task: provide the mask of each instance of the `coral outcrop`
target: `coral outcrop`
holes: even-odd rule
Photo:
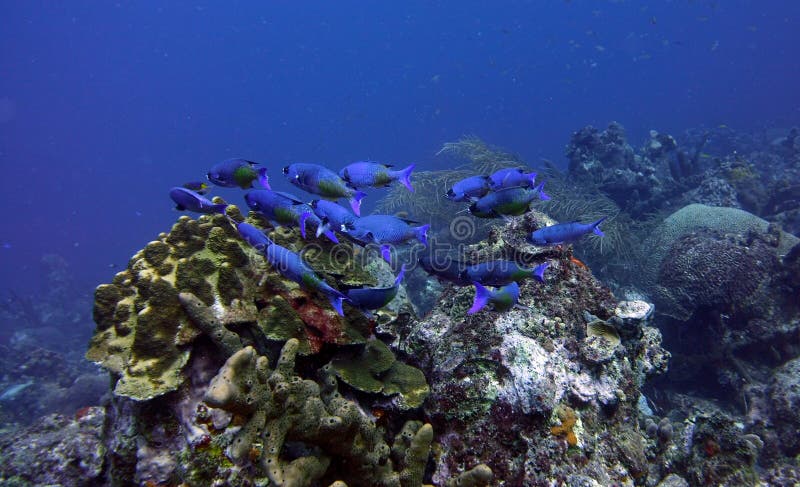
[[[98,327],[87,356],[113,372],[114,396],[106,414],[101,475],[112,485],[144,484],[247,485],[266,483],[277,486],[344,485],[422,486],[434,437],[432,426],[419,421],[419,409],[429,390],[421,371],[400,361],[382,341],[370,337],[373,325],[358,310],[348,310],[345,317],[338,317],[324,300],[280,276],[265,264],[263,257],[241,240],[226,217],[205,215],[197,220],[182,217],[169,234],[164,234],[133,257],[128,269],[97,290],[95,312]],[[354,257],[350,244],[337,247],[313,241],[303,256],[325,278],[339,285],[375,285],[377,279]],[[269,237],[290,249],[304,244],[296,231],[272,230]],[[465,485],[486,485],[492,475],[487,466],[463,473]],[[339,393],[340,380],[347,392],[356,390],[365,407]],[[384,422],[367,412],[379,401]],[[234,220],[242,219],[235,207],[229,207],[228,216]],[[406,312],[400,304],[393,313],[394,319]]]
[[[648,305],[618,303],[610,292],[593,277],[590,270],[571,261],[569,249],[539,248],[524,243],[525,232],[548,218],[534,211],[495,230],[487,241],[467,249],[464,258],[473,262],[508,257],[530,267],[546,260],[550,263],[543,283],[531,279],[521,283],[520,306],[504,313],[486,311],[471,315],[465,315],[474,295],[471,288],[448,287],[430,316],[411,325],[402,349],[417,360],[429,379],[432,392],[424,407],[441,439],[433,481],[439,483],[466,468],[482,462],[491,466],[501,485],[543,485],[576,482],[579,477],[603,486],[646,476],[646,462],[636,451],[642,435],[635,427],[640,386],[645,376],[664,371],[668,355],[659,345],[659,331],[647,325],[651,315]],[[591,341],[609,351],[602,360],[586,356],[581,349]],[[620,437],[629,438],[619,446]]]
[[[732,234],[746,235],[750,232],[766,235],[769,222],[745,211],[733,208],[715,207],[698,204],[690,204],[669,215],[660,225],[653,230],[643,244],[643,253],[644,261],[641,266],[640,285],[649,292],[657,285],[665,257],[681,237],[702,230],[716,231]],[[783,256],[800,241],[796,236],[780,231],[776,236],[775,255]]]
[[[86,358],[100,364],[117,377],[115,394],[139,400],[146,400],[177,389],[185,379],[183,372],[191,353],[191,344],[201,335],[207,336],[229,354],[248,344],[254,335],[282,341],[295,337],[300,341],[300,353],[316,353],[324,343],[341,344],[364,343],[370,332],[370,323],[358,311],[351,311],[346,318],[337,316],[322,298],[283,278],[265,264],[264,259],[239,238],[237,232],[223,215],[213,215],[194,219],[182,216],[168,234],[162,234],[132,258],[127,269],[116,275],[112,283],[99,286],[96,291],[94,317],[98,326]],[[347,285],[374,285],[374,278],[362,269],[357,260],[336,261],[352,254],[350,246],[334,253],[322,243],[315,243],[313,248],[305,254],[311,265],[332,280],[334,272]],[[276,242],[291,246],[302,242],[295,231],[274,230],[270,235]],[[239,215],[236,207],[229,207],[229,215]]]

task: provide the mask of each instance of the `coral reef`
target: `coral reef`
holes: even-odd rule
[[[183,216],[168,234],[163,234],[133,257],[128,269],[96,291],[97,330],[87,355],[113,373],[114,396],[106,410],[102,477],[113,485],[139,484],[248,485],[269,482],[273,485],[300,486],[318,484],[422,486],[434,435],[431,426],[416,419],[429,387],[421,372],[397,359],[393,351],[377,339],[367,340],[374,325],[355,309],[340,318],[316,297],[269,269],[261,256],[239,239],[226,217],[214,215],[192,220]],[[377,278],[354,258],[350,244],[335,248],[314,244],[304,254],[313,267],[340,285],[375,285]],[[272,230],[270,238],[291,248],[302,242],[296,231]],[[480,466],[462,478],[471,485],[485,485],[491,476],[488,467]],[[361,403],[345,398],[339,391],[339,379],[347,391],[355,391]],[[269,355],[276,356],[276,343],[285,342],[271,369]],[[378,406],[383,423],[367,412]],[[235,207],[229,207],[228,217],[242,219]],[[402,303],[395,308],[394,318],[405,316]],[[311,379],[297,374],[301,368]],[[398,433],[387,433],[388,426]]]
[[[772,421],[776,427],[777,434],[779,435],[782,449],[787,456],[796,457],[800,452],[800,358],[795,358],[785,363],[776,370],[769,388],[772,416]]]
[[[0,302],[0,425],[9,429],[28,424],[45,415],[53,413],[72,415],[80,408],[98,403],[108,388],[108,375],[83,359],[85,344],[92,332],[89,287],[76,282],[68,262],[60,256],[48,253],[41,258],[41,269],[45,283],[44,291],[30,295],[9,290],[7,297]]]
[[[702,229],[744,235],[751,231],[765,234],[770,223],[746,211],[731,208],[715,207],[698,204],[691,204],[682,208],[665,218],[661,224],[653,230],[643,244],[642,263],[639,278],[639,286],[648,291],[652,291],[657,284],[659,274],[665,257],[678,239],[686,235]],[[775,255],[781,256],[785,254],[800,241],[797,237],[780,231]]]
[[[677,190],[670,173],[669,158],[678,145],[673,138],[653,131],[641,155],[635,153],[634,149],[627,143],[624,128],[617,122],[613,122],[602,132],[591,126],[585,127],[574,133],[567,147],[566,154],[569,160],[568,172],[571,179],[584,186],[597,188],[615,202],[629,214],[636,217],[656,209]]]
[[[105,409],[101,407],[93,407],[80,410],[71,418],[60,415],[45,416],[25,429],[0,438],[0,484],[7,486],[54,485],[76,486],[101,484],[105,462],[106,447],[104,433]]]
[[[493,231],[488,240],[467,249],[464,258],[469,261],[510,258],[529,266],[547,259],[551,264],[543,284],[531,280],[521,283],[520,306],[505,313],[487,312],[465,315],[473,296],[470,288],[447,288],[431,314],[402,331],[409,336],[399,347],[417,360],[429,379],[432,392],[424,407],[441,439],[433,481],[438,484],[467,467],[483,462],[491,466],[501,485],[528,485],[569,484],[580,476],[605,486],[643,476],[643,460],[634,453],[641,434],[629,426],[631,416],[636,418],[640,384],[645,376],[663,371],[666,363],[654,357],[667,355],[659,346],[658,331],[646,325],[650,312],[632,313],[639,305],[621,305],[619,317],[615,315],[618,304],[609,291],[593,278],[589,270],[570,261],[568,249],[538,248],[525,243],[525,233],[548,218],[535,210]],[[586,360],[580,349],[586,340],[608,343],[615,359],[607,361]],[[618,331],[619,344],[599,336],[586,337],[587,323],[604,320],[606,330],[617,327],[636,330],[628,334]],[[623,448],[615,446],[623,432],[629,440]]]
[[[235,230],[221,214],[193,220],[185,216],[180,218],[169,234],[162,234],[132,258],[127,269],[116,275],[112,283],[99,286],[96,292],[95,309],[96,332],[86,356],[119,377],[115,389],[116,394],[142,400],[150,399],[178,388],[185,379],[183,372],[190,356],[192,343],[199,335],[207,335],[229,354],[247,344],[254,335],[273,340],[285,340],[293,337],[301,340],[301,354],[318,352],[323,343],[364,343],[370,332],[370,324],[359,312],[351,312],[347,318],[340,317],[319,297],[282,278],[265,264],[264,259],[239,238]],[[331,279],[336,272],[341,281],[351,285],[374,285],[374,278],[362,269],[358,261],[336,262],[331,256],[348,257],[347,248],[335,252],[319,244],[305,254],[312,265]],[[274,230],[270,235],[276,242],[287,245],[301,241],[296,232]],[[239,213],[234,207],[229,207],[229,215]]]
[[[256,354],[252,347],[246,347],[230,357],[217,376],[212,380],[204,400],[209,406],[247,417],[247,421],[234,436],[228,451],[234,461],[245,459],[257,463],[275,485],[309,485],[324,477],[328,469],[344,469],[337,473],[349,482],[372,485],[420,485],[433,436],[431,426],[408,421],[390,449],[383,439],[383,432],[351,402],[341,397],[336,388],[336,381],[332,376],[323,374],[323,388],[313,381],[300,379],[293,370],[298,341],[292,338],[284,346],[274,370],[269,370],[267,358]],[[307,455],[286,460],[287,441],[306,444]]]

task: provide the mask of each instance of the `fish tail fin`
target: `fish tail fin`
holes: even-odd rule
[[[356,216],[360,216],[360,207],[362,199],[367,195],[363,191],[355,190],[352,197],[350,200],[350,204],[353,211]]]
[[[380,246],[380,252],[383,259],[387,262],[391,263],[391,245],[389,244],[384,244]]]
[[[411,183],[410,178],[411,174],[415,167],[415,164],[412,164],[400,171],[400,176],[399,180],[409,191],[413,193],[415,191]]]
[[[491,291],[487,288],[478,282],[473,282],[475,289],[475,296],[474,301],[471,307],[467,312],[469,315],[477,313],[479,311],[488,304],[491,296]]]
[[[535,187],[535,183],[537,175],[537,173],[535,172],[531,172],[526,175],[529,181],[530,188],[531,187]]]
[[[541,281],[539,282],[544,282],[544,274],[545,270],[549,267],[550,263],[549,262],[545,262],[533,269],[533,274],[537,280]]]
[[[415,228],[416,237],[422,245],[427,247],[428,244],[427,233],[430,227],[430,224],[426,224]]]
[[[306,223],[311,214],[310,212],[304,212],[300,215],[299,220],[299,225],[302,238],[305,239],[306,237]]]
[[[228,206],[230,206],[227,204],[214,204],[213,207],[214,212],[221,214],[226,215],[226,211]]]
[[[257,171],[257,178],[260,185],[265,189],[271,190],[271,186],[270,186],[266,168],[259,168]]]
[[[338,244],[340,242],[339,241],[334,232],[330,230],[326,230],[323,232],[326,237],[333,242]]]
[[[339,316],[344,316],[343,307],[343,302],[345,298],[341,293],[336,294],[330,293],[332,294],[328,294],[328,298],[331,305]]]
[[[398,286],[402,281],[404,277],[405,273],[405,265],[402,265],[400,270],[394,281],[394,286]]]
[[[538,193],[539,199],[545,201],[550,200],[551,196],[544,192],[544,181],[537,186],[536,185],[535,189]]]
[[[330,229],[329,221],[328,223],[327,220],[321,220],[316,229],[315,234],[317,238],[324,233],[328,232]]]
[[[592,224],[593,228],[593,232],[594,234],[602,237],[604,234],[599,227],[600,224],[605,220],[606,220],[607,216],[604,216]]]

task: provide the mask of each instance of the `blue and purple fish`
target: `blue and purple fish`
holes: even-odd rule
[[[452,188],[448,190],[445,196],[450,200],[458,202],[475,200],[484,196],[490,191],[488,176],[479,175],[466,178],[454,184]]]
[[[216,185],[224,187],[238,187],[244,189],[255,187],[254,182],[257,181],[260,186],[266,189],[270,189],[266,168],[256,168],[258,163],[239,158],[232,158],[213,165],[207,174],[207,179]]]
[[[267,246],[273,244],[273,243],[262,230],[252,225],[245,222],[236,224],[236,228],[239,234],[246,242],[257,250],[263,252]]]
[[[354,188],[359,189],[369,187],[385,187],[390,185],[393,181],[398,181],[406,187],[409,191],[414,192],[414,189],[410,181],[410,176],[416,165],[413,164],[401,170],[391,170],[392,166],[369,161],[362,161],[348,165],[339,172],[339,176]]]
[[[317,230],[316,237],[323,233],[333,242],[339,243],[334,233],[325,228],[321,220],[315,215],[311,206],[299,200],[296,196],[289,193],[269,190],[255,190],[245,194],[245,200],[250,209],[261,214],[274,226],[286,225],[300,227],[301,237],[306,238],[306,224],[309,223]]]
[[[518,283],[514,282],[496,289],[490,289],[477,282],[473,282],[476,292],[473,304],[467,312],[470,315],[476,313],[486,306],[491,305],[495,311],[502,312],[506,311],[514,307],[518,302],[520,292]]]
[[[180,211],[188,210],[193,212],[206,214],[217,213],[224,214],[228,205],[224,204],[215,204],[211,201],[197,193],[189,189],[182,187],[173,187],[170,191],[170,197],[176,204],[176,209]]]
[[[401,267],[400,271],[396,277],[392,286],[371,288],[356,288],[348,290],[345,293],[354,306],[365,312],[369,316],[369,312],[386,306],[394,299],[397,294],[405,273],[405,267]]]
[[[427,253],[421,256],[418,260],[421,267],[429,274],[436,277],[441,281],[448,281],[458,285],[469,285],[472,281],[466,274],[466,269],[471,266],[463,262],[445,255],[431,255]]]
[[[467,266],[464,275],[471,282],[479,282],[484,285],[495,286],[500,286],[508,284],[512,282],[519,282],[525,279],[533,277],[544,283],[544,273],[549,265],[548,261],[533,268],[527,268],[519,266],[516,262],[505,260],[494,260]]]
[[[204,182],[196,181],[192,181],[183,184],[182,187],[193,191],[201,195],[205,195],[209,193],[211,189],[211,187],[208,183]]]
[[[427,232],[431,225],[411,226],[407,221],[391,215],[369,215],[355,220],[354,229],[344,232],[356,240],[365,243],[374,243],[381,246],[381,254],[386,261],[391,261],[391,245],[403,243],[410,240],[417,239],[422,245],[427,246]]]
[[[279,245],[272,243],[265,248],[263,254],[274,269],[284,277],[293,281],[310,290],[317,291],[325,295],[333,307],[340,316],[344,315],[342,306],[344,301],[349,301],[349,298],[323,280],[302,258],[299,254]]]
[[[326,226],[337,231],[344,232],[355,228],[355,222],[358,218],[351,211],[335,202],[326,200],[313,200],[310,204],[316,215],[320,218]]]
[[[532,202],[537,199],[545,200],[549,200],[550,196],[545,193],[543,189],[544,183],[540,183],[538,186],[532,189],[520,187],[509,188],[494,192],[489,193],[473,203],[468,209],[473,216],[485,218],[492,218],[522,215],[528,211]]]
[[[578,240],[585,235],[591,233],[600,236],[604,236],[604,233],[600,230],[599,225],[608,217],[603,217],[592,223],[581,223],[577,221],[553,225],[541,228],[531,233],[528,238],[529,242],[535,245],[555,245],[573,242]]]
[[[535,185],[535,179],[537,175],[535,172],[525,173],[523,169],[519,168],[505,168],[497,171],[489,176],[489,185],[491,190],[496,191],[507,188],[520,187],[533,188]]]
[[[360,203],[366,194],[349,186],[338,174],[321,165],[304,163],[297,163],[284,167],[283,172],[289,179],[292,184],[305,191],[332,200],[343,198],[348,199],[355,215],[360,215]]]

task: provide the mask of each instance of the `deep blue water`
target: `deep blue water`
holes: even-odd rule
[[[322,162],[336,167],[365,158],[432,169],[443,164],[433,156],[442,144],[469,133],[516,152],[535,165],[541,157],[563,163],[563,149],[573,131],[585,125],[605,126],[612,119],[622,123],[637,146],[650,128],[678,135],[688,128],[723,124],[742,130],[797,124],[800,113],[800,2],[740,0],[631,2],[575,0],[567,2],[486,1],[327,2],[78,2],[0,2],[0,206],[5,210],[0,238],[0,290],[36,291],[44,284],[39,261],[44,253],[57,253],[68,259],[77,281],[88,288],[109,280],[133,253],[178,218],[166,193],[171,186],[202,177],[212,163],[236,155],[262,162],[272,169],[272,181],[281,181],[280,168],[293,161]],[[242,203],[236,190],[214,190],[232,202]]]

